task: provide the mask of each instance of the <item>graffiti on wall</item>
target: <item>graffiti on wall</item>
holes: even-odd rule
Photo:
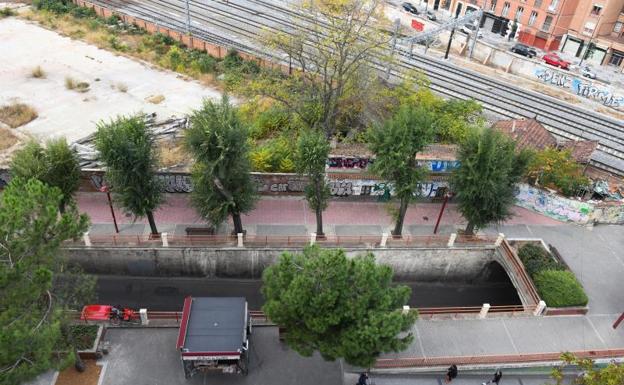
[[[168,193],[188,193],[192,191],[192,187],[190,175],[186,174],[158,174],[157,177],[162,186],[163,192]],[[104,175],[101,173],[93,174],[89,176],[92,185],[98,192],[104,183]]]
[[[354,157],[329,157],[327,164],[329,169],[367,169],[374,161],[375,159]],[[431,172],[449,172],[459,167],[459,162],[456,160],[423,160],[417,162],[420,166]]]
[[[448,161],[442,160],[428,160],[424,161],[419,161],[418,164],[425,167],[425,169],[431,172],[450,172],[459,167],[459,161],[455,160]]]
[[[252,174],[252,178],[255,184],[258,192],[262,194],[299,193],[303,192],[307,183],[307,179],[295,175],[287,174]]]
[[[394,195],[394,189],[392,185],[378,180],[342,179],[329,180],[330,192],[332,196],[338,196],[342,197],[351,196],[381,196],[385,194]],[[419,184],[416,196],[422,198],[435,198],[442,197],[447,190],[448,186],[448,182],[438,181],[432,181]]]
[[[590,220],[590,216],[593,210],[593,206],[588,203],[566,198],[553,193],[530,186],[527,184],[520,184],[516,196],[516,204],[518,205],[543,214],[555,219],[562,221],[568,221],[586,225]]]
[[[560,72],[543,68],[539,68],[535,70],[535,75],[541,80],[546,83],[552,84],[560,87],[569,89],[574,93],[579,96],[598,101],[607,106],[616,108],[624,106],[624,95],[617,95],[607,88],[602,87],[569,75],[560,73]]]

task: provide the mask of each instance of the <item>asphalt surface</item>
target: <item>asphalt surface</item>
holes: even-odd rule
[[[399,374],[387,375],[374,373],[370,377],[371,381],[371,385],[444,385],[444,379],[445,371],[441,370],[439,374]],[[554,380],[549,375],[545,374],[530,373],[524,374],[517,374],[515,370],[513,374],[506,374],[503,369],[503,376],[498,385],[538,385],[553,384]],[[471,374],[461,373],[461,367],[457,378],[452,381],[450,385],[480,385],[492,379],[494,370],[492,370],[492,374],[486,373]],[[355,384],[356,381],[355,376],[345,374],[345,385]],[[572,375],[565,376],[564,384],[571,384],[571,380],[575,377]]]
[[[189,295],[196,296],[215,296],[219,297],[234,296],[242,296],[247,299],[250,309],[260,309],[264,301],[260,290],[262,282],[258,280],[206,278],[109,276],[98,276],[97,288],[98,302],[105,304],[117,304],[134,308],[146,308],[157,311],[177,311],[181,310],[184,297]],[[481,306],[484,302],[492,305],[518,304],[519,300],[512,284],[483,284],[479,285],[427,283],[419,282],[401,282],[412,288],[412,297],[408,304],[413,307],[466,306]]]

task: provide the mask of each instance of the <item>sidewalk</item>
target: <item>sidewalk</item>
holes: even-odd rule
[[[242,218],[243,225],[249,234],[266,235],[306,235],[316,230],[315,214],[310,210],[304,198],[299,196],[290,197],[264,197],[259,200],[254,210]],[[393,221],[387,210],[388,203],[343,201],[336,199],[331,200],[323,215],[324,229],[327,235],[380,235],[393,227]],[[154,214],[159,231],[179,235],[184,235],[184,228],[190,225],[202,225],[206,224],[189,204],[189,194],[168,194],[166,202]],[[79,209],[90,216],[92,225],[91,234],[110,234],[114,232],[111,213],[105,194],[99,193],[80,193],[77,197]],[[432,234],[442,203],[418,203],[410,205],[405,220],[404,235],[425,235]],[[560,225],[560,222],[517,206],[514,208],[515,216],[504,224],[509,225],[526,224],[543,225]],[[133,223],[132,218],[124,216],[121,210],[115,208],[116,217],[122,233],[129,234],[142,234],[150,231],[145,218],[140,219]],[[440,223],[439,233],[452,233],[457,226],[461,227],[465,226],[465,221],[456,209],[456,204],[448,204]],[[229,218],[227,227],[223,226],[219,228],[219,233],[228,233],[231,223]]]

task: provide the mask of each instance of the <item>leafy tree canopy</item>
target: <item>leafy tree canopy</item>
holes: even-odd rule
[[[602,367],[597,367],[593,360],[579,358],[570,353],[564,353],[561,357],[565,364],[578,366],[582,372],[575,380],[577,385],[619,385],[624,384],[624,365],[620,363],[612,362]],[[557,385],[564,385],[563,367],[555,367],[552,372],[552,376],[555,380]]]
[[[392,284],[392,269],[388,266],[375,264],[375,258],[371,253],[351,259],[341,249],[323,249],[315,246],[304,249],[302,254],[283,253],[277,264],[267,268],[263,275],[264,285],[262,289],[266,302],[263,308],[270,319],[286,329],[287,344],[304,356],[309,356],[316,350],[327,360],[334,360],[342,357],[349,364],[365,367],[372,365],[379,354],[405,349],[412,340],[412,333],[397,338],[399,333],[408,331],[416,318],[416,313],[402,314],[401,309],[408,301],[411,291],[408,287]]]
[[[571,196],[580,191],[590,183],[589,179],[583,175],[583,167],[573,159],[570,150],[559,151],[553,148],[548,148],[535,153],[528,166],[526,174],[529,180],[529,182],[558,190],[567,196]]]
[[[67,342],[61,331],[64,318],[62,310],[68,307],[74,307],[85,301],[93,286],[92,281],[71,273],[60,256],[59,247],[64,240],[78,238],[88,228],[88,218],[84,215],[79,215],[74,205],[70,204],[64,214],[58,215],[58,208],[63,196],[58,188],[50,187],[35,179],[25,180],[18,177],[13,179],[4,191],[0,199],[0,331],[0,376],[2,384],[17,384],[29,379],[50,368],[58,368],[70,362],[71,354],[56,354],[68,350]]]

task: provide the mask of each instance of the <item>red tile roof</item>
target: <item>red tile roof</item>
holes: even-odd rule
[[[557,140],[535,119],[517,119],[515,120],[502,120],[495,123],[493,127],[509,136],[515,140],[518,149],[522,149],[527,148],[541,150],[550,147],[557,147]]]
[[[589,163],[592,155],[598,144],[598,141],[583,140],[577,141],[573,140],[569,140],[562,145],[562,149],[570,149],[572,157],[579,163]]]

